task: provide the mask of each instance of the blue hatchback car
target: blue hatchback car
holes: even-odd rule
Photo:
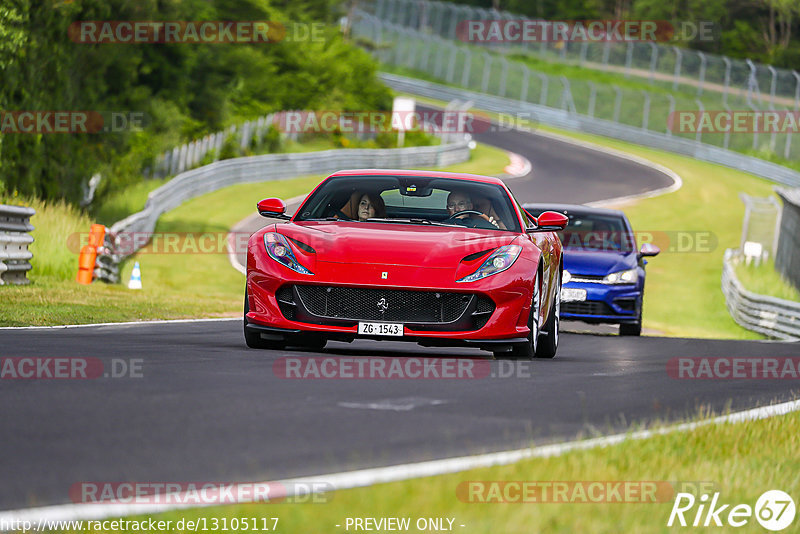
[[[576,205],[554,204],[525,204],[524,208],[534,217],[545,211],[556,211],[568,216],[569,222],[564,231],[559,232],[564,248],[564,273],[562,281],[562,296],[561,318],[569,320],[578,320],[590,323],[611,323],[620,325],[619,335],[637,336],[641,334],[642,322],[642,305],[645,283],[645,257],[657,255],[661,250],[647,242],[637,251],[635,237],[629,221],[622,211]]]

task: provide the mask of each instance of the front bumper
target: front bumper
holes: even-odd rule
[[[391,270],[390,278],[407,282],[411,280],[419,281],[419,285],[363,284],[368,270],[355,265],[356,275],[344,268],[334,276],[309,276],[296,273],[252,250],[248,252],[247,287],[250,310],[246,317],[248,327],[265,335],[275,335],[287,338],[306,332],[319,333],[330,339],[349,341],[358,338],[416,342],[424,345],[471,346],[503,351],[511,344],[525,342],[529,333],[528,322],[531,297],[531,282],[535,267],[521,257],[511,269],[474,283],[458,283],[453,280],[443,283],[448,278],[438,269],[423,270],[415,267],[387,266],[382,268]],[[406,321],[338,317],[334,319],[313,313],[313,307],[299,299],[296,286],[323,288],[329,287],[384,291],[423,291],[461,294],[474,297],[461,315],[453,320],[436,323],[410,320]],[[405,325],[403,337],[374,337],[358,335],[358,321],[377,322],[401,322]],[[475,322],[476,315],[485,312],[487,299],[494,306],[492,311]],[[449,279],[454,278],[450,270]]]
[[[561,318],[568,320],[578,320],[589,323],[608,323],[617,324],[638,322],[640,315],[643,289],[637,284],[628,284],[614,285],[585,282],[569,282],[564,285],[564,289],[583,289],[587,291],[586,301],[578,302],[562,302],[561,311]]]

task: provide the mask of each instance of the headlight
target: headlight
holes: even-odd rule
[[[491,254],[475,272],[457,281],[460,282],[473,282],[506,270],[512,266],[520,254],[522,247],[518,245],[508,245],[500,248]]]
[[[570,281],[572,277],[568,270],[564,270],[562,276],[562,286],[566,284]]]
[[[609,274],[603,278],[603,282],[609,284],[635,284],[638,280],[638,269],[632,269],[630,270],[621,271]]]
[[[313,273],[301,265],[297,260],[291,248],[287,239],[279,233],[269,232],[264,235],[265,249],[270,257],[277,262],[299,273],[309,275],[313,275]]]

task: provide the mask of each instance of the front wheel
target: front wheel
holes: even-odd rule
[[[624,323],[620,324],[619,333],[620,336],[640,336],[642,329],[642,315],[643,301],[640,301],[639,306],[639,312],[637,322],[633,323]]]
[[[271,349],[276,350],[285,348],[285,343],[281,341],[270,341],[262,339],[259,333],[255,332],[249,332],[247,328],[247,318],[246,316],[249,311],[249,301],[246,289],[244,300],[244,314],[243,327],[246,344],[249,348],[260,349]]]
[[[554,297],[555,301],[544,327],[545,333],[540,335],[538,346],[535,356],[536,358],[551,359],[555,357],[558,348],[560,327],[561,293],[561,276],[559,275],[554,292]]]
[[[539,317],[541,302],[541,293],[540,289],[541,281],[537,270],[537,275],[533,285],[533,294],[528,324],[529,328],[528,342],[523,344],[515,345],[512,349],[511,356],[515,359],[525,359],[530,360],[534,358],[537,352],[539,337]]]

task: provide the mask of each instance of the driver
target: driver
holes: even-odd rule
[[[470,196],[466,193],[459,190],[455,190],[450,193],[447,200],[446,207],[451,218],[455,215],[461,212],[474,210],[474,205]],[[499,228],[498,223],[487,215],[483,213],[474,212],[472,213],[465,213],[454,218],[464,220],[473,219],[475,224],[469,226],[487,227],[485,224],[480,224],[481,220],[488,222],[495,228]]]

